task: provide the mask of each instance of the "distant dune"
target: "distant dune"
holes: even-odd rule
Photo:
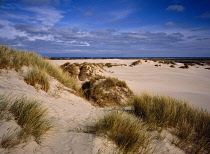
[[[78,62],[79,63],[87,62],[94,63],[110,63],[125,64],[128,66],[114,67],[105,68],[109,73],[104,74],[107,76],[113,76],[125,81],[129,86],[135,93],[139,94],[145,91],[150,92],[157,94],[169,95],[177,98],[186,100],[199,108],[201,107],[206,110],[210,111],[210,101],[209,103],[210,97],[210,71],[204,68],[209,66],[203,66],[197,65],[191,66],[187,69],[182,69],[178,67],[183,66],[183,63],[177,63],[173,69],[170,64],[161,64],[157,62],[147,60],[149,61],[142,60],[142,64],[134,67],[128,67],[135,60],[131,59],[132,60],[120,59],[76,59],[74,60],[52,60],[52,62],[58,65],[61,65],[67,62],[74,63]],[[162,66],[155,67],[157,64]]]

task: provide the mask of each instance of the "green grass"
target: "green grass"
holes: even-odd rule
[[[90,81],[86,82],[82,85],[82,89],[85,97],[89,100],[94,102],[95,104],[96,105],[102,107],[109,106],[124,105],[123,100],[126,99],[130,98],[133,94],[133,92],[129,89],[127,85],[124,81],[120,81],[119,79],[115,78],[99,76],[98,77],[92,78]]]
[[[5,114],[9,114],[13,116],[15,118],[10,118],[14,120],[15,120],[18,125],[22,128],[19,132],[10,134],[9,135],[5,134],[0,143],[0,146],[4,148],[11,148],[16,145],[21,143],[26,142],[30,139],[31,136],[34,137],[35,141],[40,144],[42,139],[43,135],[50,131],[53,127],[52,122],[47,116],[47,110],[42,106],[40,101],[27,99],[26,97],[15,98],[11,98],[7,96],[1,94],[0,99],[0,111],[4,113]],[[2,120],[9,120],[5,118],[7,117],[2,117],[1,121]]]
[[[175,133],[180,139],[186,143],[184,149],[188,146],[190,147],[191,151],[198,151],[204,149],[209,151],[210,146],[209,141],[210,143],[210,113],[206,111],[195,108],[189,105],[187,102],[175,99],[167,96],[152,95],[145,93],[140,96],[136,96],[131,99],[130,102],[134,107],[134,112],[136,116],[140,117],[148,124],[149,124],[151,129],[166,128],[175,128],[176,132]]]
[[[63,71],[62,69],[51,63],[47,60],[38,55],[33,52],[23,51],[15,49],[11,49],[7,46],[0,46],[0,69],[13,69],[17,71],[20,71],[23,66],[36,67],[41,71],[44,72],[58,80],[61,83],[67,87],[71,88],[77,91],[78,91],[78,84],[77,80],[72,77],[70,77],[68,73]]]
[[[33,69],[28,71],[27,76],[24,78],[27,84],[29,84],[37,88],[40,88],[36,86],[38,85],[37,84],[41,86],[41,89],[47,92],[49,90],[50,86],[49,80],[45,72],[43,71],[41,71],[37,68],[33,68]]]
[[[150,136],[147,131],[147,126],[145,126],[143,122],[133,115],[122,111],[118,111],[107,114],[96,122],[94,126],[91,127],[90,132],[103,135],[103,136],[107,136],[110,140],[114,141],[115,143],[123,153],[145,153],[150,142]]]

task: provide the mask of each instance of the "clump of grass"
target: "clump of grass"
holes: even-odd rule
[[[77,91],[79,90],[78,86],[78,82],[74,78],[69,76],[67,72],[62,72],[64,71],[60,68],[54,65],[40,56],[34,53],[35,52],[22,51],[15,49],[11,49],[7,46],[0,46],[0,69],[13,69],[17,71],[20,71],[23,66],[36,67],[40,70],[44,71],[48,74],[56,79],[61,83],[67,87],[71,88]]]
[[[79,64],[74,64],[76,63],[71,64],[68,62],[66,63],[64,63],[64,64],[60,66],[64,71],[69,73],[69,75],[73,77],[77,77],[79,73],[78,69],[79,71]]]
[[[119,148],[123,153],[145,153],[150,142],[150,138],[148,133],[147,130],[147,126],[145,126],[143,122],[133,115],[122,111],[117,111],[108,114],[103,117],[97,121],[95,125],[91,128],[90,132],[95,133],[101,134],[106,136],[113,141],[114,141]]]
[[[184,66],[181,66],[178,68],[187,69],[189,68],[189,65],[186,63],[184,63]]]
[[[17,134],[13,133],[11,134],[5,134],[2,138],[0,143],[0,147],[5,149],[9,149],[12,148],[21,143],[21,141],[17,139]]]
[[[42,108],[41,102],[40,102],[36,100],[28,100],[27,98],[23,97],[21,98],[19,98],[15,99],[9,110],[9,112],[13,114],[17,123],[17,124],[21,126],[23,130],[22,135],[29,136],[33,136],[37,142],[38,143],[40,143],[41,139],[42,136],[52,128],[52,122],[47,117],[47,110]]]
[[[118,80],[117,78],[113,78],[109,77],[108,78],[101,76],[97,76],[99,77],[92,78],[90,81],[86,82],[82,85],[82,89],[85,97],[89,100],[94,102],[96,106],[97,105],[101,107],[108,106],[124,105],[123,104],[127,101],[125,101],[133,95],[133,92],[128,88],[127,84],[123,81]]]
[[[129,65],[132,66],[130,67],[138,65],[142,63],[141,60],[138,60],[133,62]]]
[[[208,144],[210,140],[210,131],[209,133],[210,125],[210,114],[206,111],[200,110],[190,106],[187,102],[175,99],[168,96],[150,95],[145,93],[140,96],[136,96],[132,98],[131,103],[134,107],[134,113],[139,117],[144,118],[142,119],[152,127],[150,128],[157,129],[158,127],[167,128],[176,128],[176,134],[180,137],[182,141],[193,143],[199,143],[200,145],[205,145],[205,150],[209,151],[210,145]],[[196,147],[197,151],[204,148],[200,146],[194,146],[193,147],[191,143],[191,150]],[[202,144],[198,142],[202,140]]]
[[[18,125],[20,126],[21,130],[20,130],[10,133],[5,134],[2,138],[0,145],[3,148],[9,149],[21,143],[27,142],[30,138],[32,136],[33,136],[36,142],[40,144],[41,142],[42,136],[52,129],[53,125],[52,126],[52,122],[47,116],[47,111],[46,109],[42,107],[41,102],[36,100],[30,100],[25,97],[15,98],[8,97],[7,95],[0,95],[0,109],[1,113],[4,113],[4,115],[9,114],[14,118],[9,119],[11,120],[15,120]],[[7,120],[5,116],[0,119],[1,120]]]
[[[27,76],[25,78],[26,83],[31,85],[37,88],[40,88],[37,85],[37,84],[41,86],[41,89],[47,92],[49,90],[50,86],[50,84],[47,76],[45,72],[40,70],[37,68],[33,68],[33,69],[28,71]]]
[[[174,65],[170,65],[170,67],[175,68],[175,66]]]

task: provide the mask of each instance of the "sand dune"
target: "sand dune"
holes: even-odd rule
[[[14,97],[21,96],[26,96],[29,98],[34,98],[43,101],[42,105],[49,110],[49,116],[54,122],[55,126],[52,132],[46,135],[43,142],[40,146],[33,140],[32,140],[26,144],[21,144],[9,150],[0,148],[0,153],[16,153],[20,154],[25,153],[29,154],[34,153],[56,154],[60,153],[67,154],[95,154],[99,152],[104,153],[112,153],[116,150],[116,146],[105,138],[84,132],[87,126],[93,123],[96,119],[104,114],[108,110],[113,110],[113,108],[97,108],[91,105],[88,101],[69,92],[72,89],[65,87],[58,82],[54,78],[50,77],[50,89],[47,93],[41,90],[37,90],[32,86],[26,84],[23,79],[24,74],[9,70],[1,70],[0,77],[0,94],[7,94]],[[210,75],[210,71],[203,68],[205,67],[191,67],[187,70],[181,69],[176,66],[176,68],[171,68],[167,65],[163,65],[160,67],[155,67],[155,63],[151,61],[143,62],[143,64],[132,67],[128,66],[121,66],[109,68],[106,68],[104,75],[116,77],[127,82],[128,86],[137,94],[146,91],[161,94],[167,94],[174,97],[188,100],[195,106],[210,110],[209,102],[210,98],[210,83],[209,79]],[[164,136],[169,136],[161,140],[153,140],[154,145],[156,148],[155,153],[167,154],[170,153],[184,153],[184,152],[170,143],[170,136],[166,132],[161,135]],[[98,63],[100,62],[105,63],[109,62],[114,63],[129,64],[135,60],[106,59],[107,60],[53,60],[52,62],[58,65],[60,65],[66,62],[93,62]],[[4,121],[0,125],[0,130],[4,130],[4,134],[5,132],[13,131],[14,123]],[[0,132],[1,137],[2,139],[2,135]]]
[[[62,65],[66,62],[74,63],[76,62],[81,63],[85,62],[98,63],[110,63],[127,64],[128,66],[105,68],[109,72],[104,75],[113,76],[125,81],[128,85],[135,93],[139,94],[144,91],[151,92],[155,94],[159,94],[168,95],[179,99],[183,99],[190,102],[193,105],[200,108],[200,107],[209,111],[210,111],[210,101],[209,103],[210,97],[210,71],[204,68],[206,66],[192,66],[188,69],[184,69],[178,68],[184,64],[177,63],[176,68],[171,68],[170,65],[163,64],[159,67],[153,66],[159,63],[151,61],[144,62],[142,59],[143,63],[139,65],[132,67],[128,67],[135,60],[111,59],[79,59],[75,60],[54,60],[52,61],[58,65]]]

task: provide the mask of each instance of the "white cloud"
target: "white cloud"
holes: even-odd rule
[[[30,12],[33,12],[35,16],[29,17],[35,20],[39,21],[44,25],[48,26],[52,26],[56,23],[60,21],[64,16],[61,14],[64,12],[60,11],[59,11],[52,7],[46,7],[42,8],[35,7],[31,7],[27,8],[24,8],[24,10],[26,10]]]
[[[197,17],[204,18],[210,18],[210,12],[207,12],[203,14]]]
[[[172,11],[176,11],[181,12],[185,10],[184,6],[180,5],[170,5],[166,10]]]
[[[176,24],[175,23],[170,21],[171,22],[166,22],[165,25],[168,26],[176,26]]]

